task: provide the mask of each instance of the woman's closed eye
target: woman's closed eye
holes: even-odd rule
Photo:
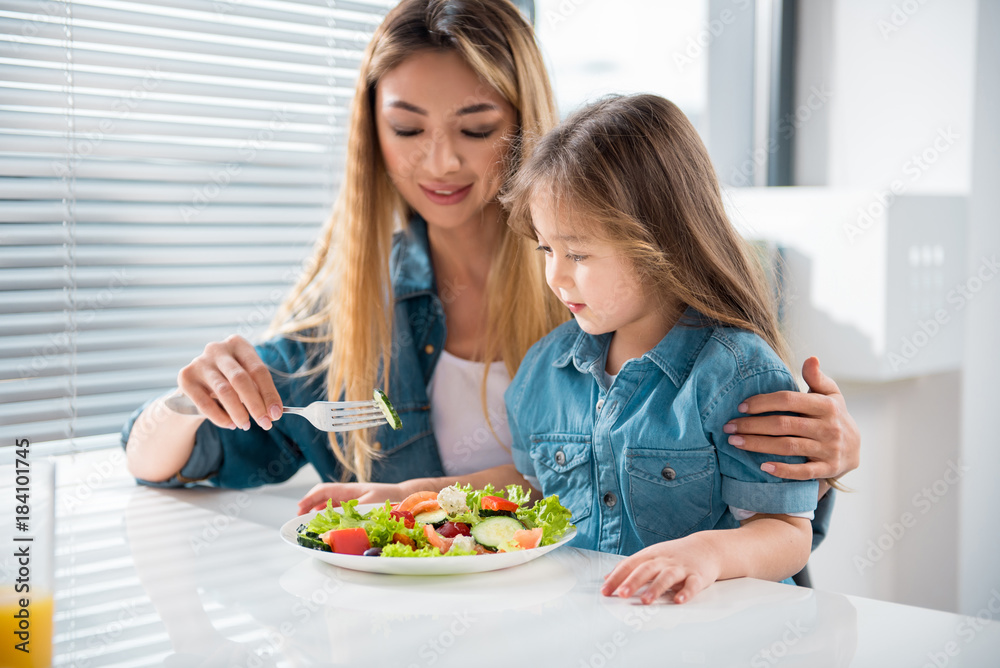
[[[497,128],[490,128],[479,130],[462,130],[462,134],[469,138],[476,139],[486,139],[493,135]],[[423,129],[393,127],[393,133],[399,137],[413,137],[423,133]]]
[[[496,130],[496,128],[487,128],[489,129],[466,130],[462,130],[462,133],[468,137],[476,139],[485,139],[491,136]]]

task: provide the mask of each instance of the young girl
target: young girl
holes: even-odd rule
[[[726,217],[712,165],[695,129],[675,105],[654,95],[610,98],[585,108],[543,138],[504,195],[514,230],[537,239],[549,287],[576,317],[542,339],[528,352],[506,394],[517,469],[546,495],[555,494],[573,511],[578,533],[573,545],[630,556],[608,575],[602,593],[627,597],[640,592],[645,604],[671,589],[680,604],[716,580],[744,576],[781,580],[798,572],[807,561],[811,540],[810,520],[817,501],[817,481],[787,481],[762,470],[773,459],[731,445],[724,425],[737,415],[744,396],[797,388],[782,358],[784,352],[770,293],[760,271]]]

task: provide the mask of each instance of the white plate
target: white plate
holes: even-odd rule
[[[281,527],[280,534],[283,540],[303,553],[336,566],[358,571],[399,575],[444,575],[478,573],[503,569],[523,564],[538,558],[572,540],[576,533],[575,529],[571,530],[557,543],[532,549],[506,553],[438,558],[411,558],[367,557],[326,552],[298,545],[296,538],[298,525],[306,524],[321,511],[314,511],[288,521]],[[362,504],[357,506],[357,510],[363,513],[381,504]]]

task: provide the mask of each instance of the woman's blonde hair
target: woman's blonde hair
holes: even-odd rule
[[[422,50],[456,51],[484,82],[500,93],[517,111],[520,136],[513,139],[505,167],[513,172],[533,141],[557,123],[554,98],[532,28],[508,0],[404,0],[388,14],[375,33],[363,57],[351,111],[344,180],[331,217],[323,229],[308,267],[279,310],[270,332],[322,344],[328,354],[312,363],[312,372],[325,372],[327,397],[351,400],[369,400],[374,387],[387,385],[392,352],[393,304],[389,262],[393,235],[397,225],[405,225],[413,213],[390,181],[378,142],[374,106],[376,87],[383,75]],[[544,286],[544,270],[531,244],[510,231],[501,212],[500,239],[493,257],[486,290],[486,334],[483,347],[485,360],[502,359],[512,377],[528,348],[566,317]],[[376,453],[368,430],[351,432],[341,445],[331,434],[330,445],[347,479],[368,480]],[[486,418],[486,376],[484,372],[480,393]]]

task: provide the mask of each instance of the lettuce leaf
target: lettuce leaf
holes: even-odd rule
[[[434,557],[469,556],[477,554],[471,550],[462,550],[457,548],[453,548],[446,553],[442,554],[439,549],[428,544],[419,549],[415,550],[406,545],[399,543],[393,543],[384,547],[381,556],[384,557]]]
[[[382,506],[378,506],[363,514],[357,510],[358,500],[349,500],[340,504],[341,513],[335,510],[332,501],[328,501],[326,510],[318,514],[310,522],[306,530],[321,534],[329,530],[361,527],[365,529],[372,547],[383,547],[393,542],[393,535],[399,533],[409,537],[420,547],[427,545],[427,538],[419,528],[407,529],[404,521],[390,515],[391,505],[388,501]]]
[[[521,486],[512,484],[505,488],[507,500],[514,502],[520,506],[524,506],[530,503],[530,491],[525,491]]]
[[[540,500],[529,508],[522,508],[517,511],[517,518],[529,528],[542,527],[543,534],[540,546],[549,545],[559,541],[569,528],[574,528],[570,521],[572,513],[560,503],[557,495],[551,495]]]

